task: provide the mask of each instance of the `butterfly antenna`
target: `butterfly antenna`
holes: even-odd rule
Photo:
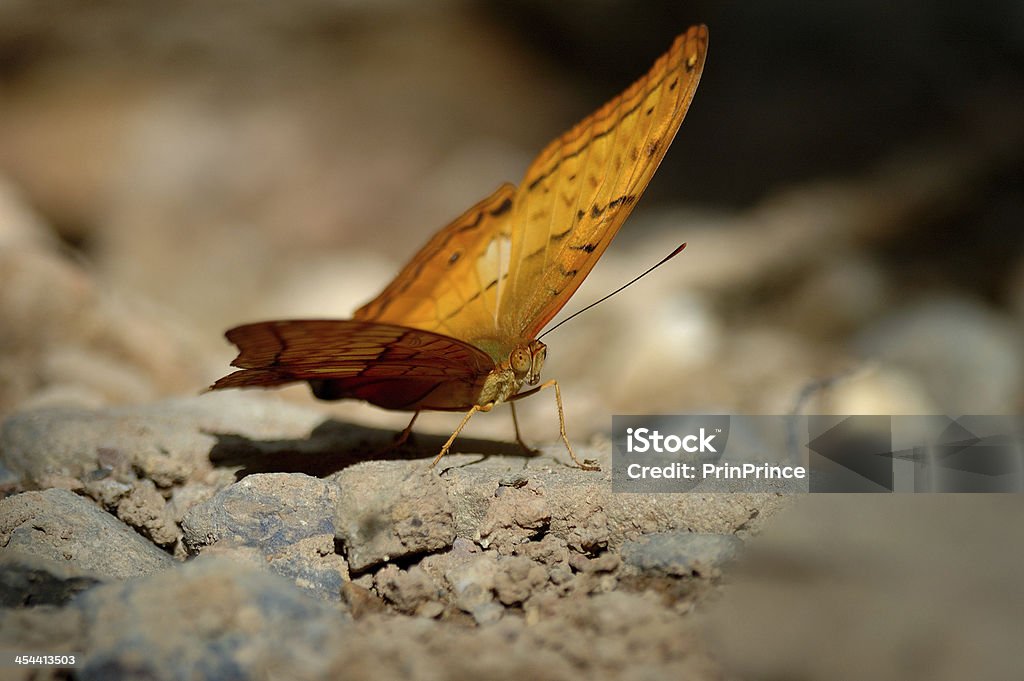
[[[642,273],[623,285],[596,301],[579,310],[538,336],[538,340],[584,312],[607,300],[635,283],[669,261],[685,249],[688,243],[683,243],[672,252],[657,263]]]

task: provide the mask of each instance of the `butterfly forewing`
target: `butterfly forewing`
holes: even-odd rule
[[[707,29],[699,25],[680,37],[643,78],[549,145],[531,164],[517,193],[512,218],[512,243],[509,280],[502,294],[499,325],[515,340],[533,339],[575,292],[616,234],[651,179],[684,118],[702,72],[707,44]]]
[[[358,310],[354,315],[357,320],[388,322],[441,333],[469,341],[492,336],[497,328],[497,300],[499,283],[507,274],[511,238],[509,219],[515,193],[514,185],[506,183],[434,236],[412,259],[381,294]]]
[[[495,362],[503,361],[516,346],[533,339],[575,292],[614,237],[653,175],[685,115],[702,71],[707,42],[707,30],[696,26],[680,37],[643,78],[550,144],[531,164],[518,190],[508,183],[474,206],[431,239],[378,297],[356,312],[357,320],[388,322],[446,334],[484,348]]]

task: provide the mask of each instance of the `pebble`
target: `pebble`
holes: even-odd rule
[[[641,572],[675,577],[702,576],[720,568],[735,557],[742,547],[742,541],[732,535],[704,534],[681,532],[666,532],[647,535],[639,539],[625,542],[622,547],[622,559],[624,564]]]

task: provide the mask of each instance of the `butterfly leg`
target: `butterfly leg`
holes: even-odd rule
[[[444,455],[448,453],[454,441],[474,414],[479,411],[488,411],[492,408],[493,404],[483,405],[473,405],[470,410],[466,413],[458,426],[441,449],[439,453],[432,462],[430,466],[432,468],[437,464]]]
[[[517,415],[514,402],[509,401],[509,405],[511,409],[511,413],[514,427],[516,440],[520,446],[528,456],[533,456],[537,454],[537,451],[526,444],[521,435],[518,422]]]
[[[546,388],[553,387],[555,391],[556,401],[559,416],[560,434],[570,456],[575,464],[580,468],[584,470],[597,471],[601,470],[599,465],[594,461],[590,460],[580,461],[576,455],[567,436],[565,424],[564,411],[559,385],[555,379],[551,379],[536,387],[525,392],[516,394],[508,400],[510,403],[515,400],[534,394]]]
[[[413,426],[421,412],[418,410],[414,412],[411,420],[405,428],[399,435],[392,444],[392,448],[397,449],[406,443],[412,434],[412,430]]]

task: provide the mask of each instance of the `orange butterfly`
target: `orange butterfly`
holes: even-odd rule
[[[644,77],[546,147],[532,163],[518,189],[507,182],[434,236],[376,298],[357,310],[352,320],[303,320],[259,322],[230,329],[225,336],[241,350],[232,365],[241,369],[217,381],[211,389],[279,385],[306,380],[319,399],[357,398],[386,409],[416,412],[398,442],[405,441],[420,410],[467,411],[431,465],[437,464],[473,415],[507,401],[512,406],[517,440],[522,444],[512,402],[551,386],[555,390],[561,437],[573,461],[582,468],[597,469],[589,462],[579,462],[567,437],[559,385],[554,379],[538,385],[547,350],[536,335],[558,313],[596,264],[648,184],[686,114],[702,73],[708,42],[707,28],[696,25],[680,36]],[[524,384],[537,387],[520,393]]]

